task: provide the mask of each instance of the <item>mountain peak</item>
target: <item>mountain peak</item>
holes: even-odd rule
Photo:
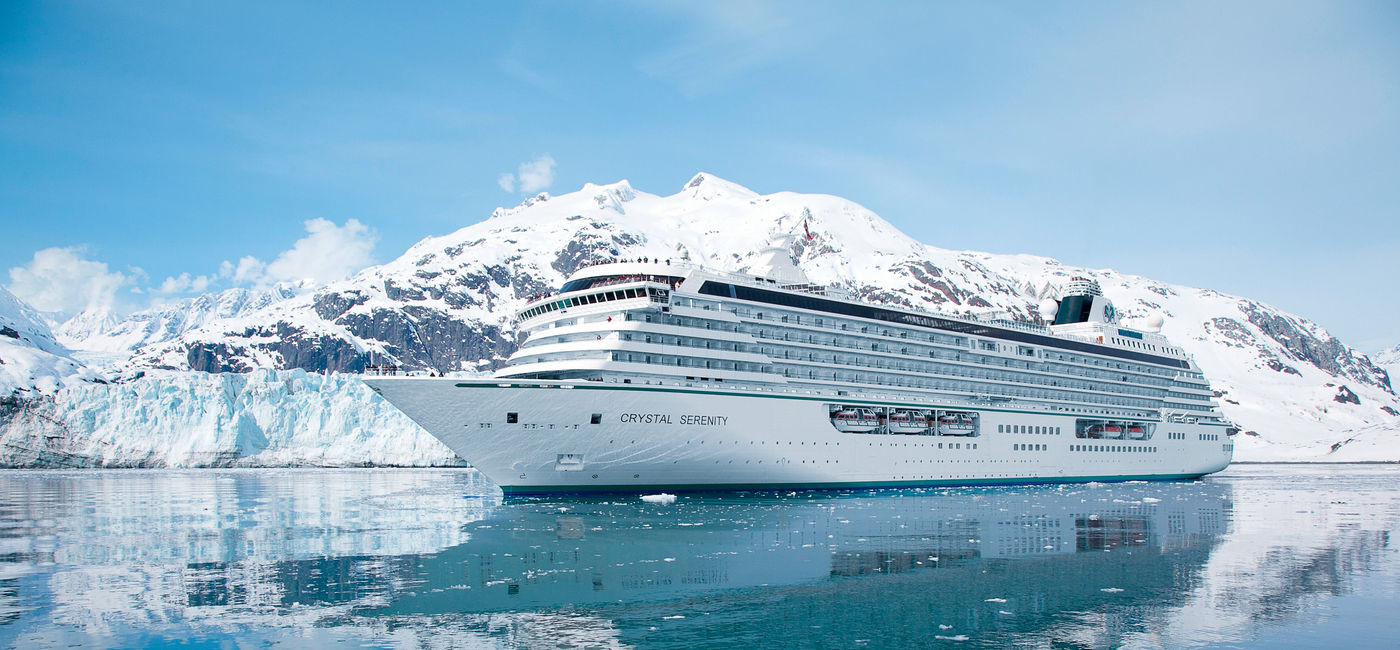
[[[582,195],[591,195],[599,208],[610,208],[620,213],[625,212],[623,204],[636,198],[636,192],[625,178],[615,183],[604,185],[598,185],[591,183],[586,183],[578,193]]]
[[[722,196],[730,196],[738,198],[756,198],[759,194],[741,185],[718,177],[710,173],[702,172],[697,174],[683,187],[682,192],[688,192],[693,197],[708,200]]]

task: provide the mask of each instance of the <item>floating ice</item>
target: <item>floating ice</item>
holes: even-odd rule
[[[1003,603],[1007,603],[1007,600],[1003,598],[989,598],[983,602]]]
[[[1110,587],[1108,588],[1102,588],[1100,591],[1107,593],[1120,593],[1124,591],[1123,589]]]
[[[646,495],[641,496],[641,500],[648,503],[667,505],[674,503],[677,499],[676,495],[665,493],[658,494]]]
[[[936,635],[934,639],[941,640],[956,641],[960,642],[962,641],[966,641],[970,638],[966,635],[963,635],[958,635],[952,636]]]

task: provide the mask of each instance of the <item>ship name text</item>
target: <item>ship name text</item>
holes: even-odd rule
[[[670,425],[677,422],[682,425],[703,426],[726,426],[728,417],[720,415],[682,414],[676,416],[666,413],[622,413],[619,418],[622,423]]]

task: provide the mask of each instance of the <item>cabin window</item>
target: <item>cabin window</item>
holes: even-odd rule
[[[506,423],[513,424],[518,423],[518,412],[508,412],[506,415]]]
[[[590,419],[590,424],[596,425],[601,424],[602,414],[600,413],[592,413]]]

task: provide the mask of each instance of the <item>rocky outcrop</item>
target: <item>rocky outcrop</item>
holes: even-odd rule
[[[1267,312],[1254,303],[1248,303],[1241,308],[1248,315],[1249,321],[1282,347],[1291,358],[1310,364],[1330,374],[1351,379],[1378,387],[1393,393],[1387,372],[1375,365],[1366,357],[1355,353],[1335,337],[1317,335],[1312,331],[1316,326],[1310,327],[1283,315]]]

